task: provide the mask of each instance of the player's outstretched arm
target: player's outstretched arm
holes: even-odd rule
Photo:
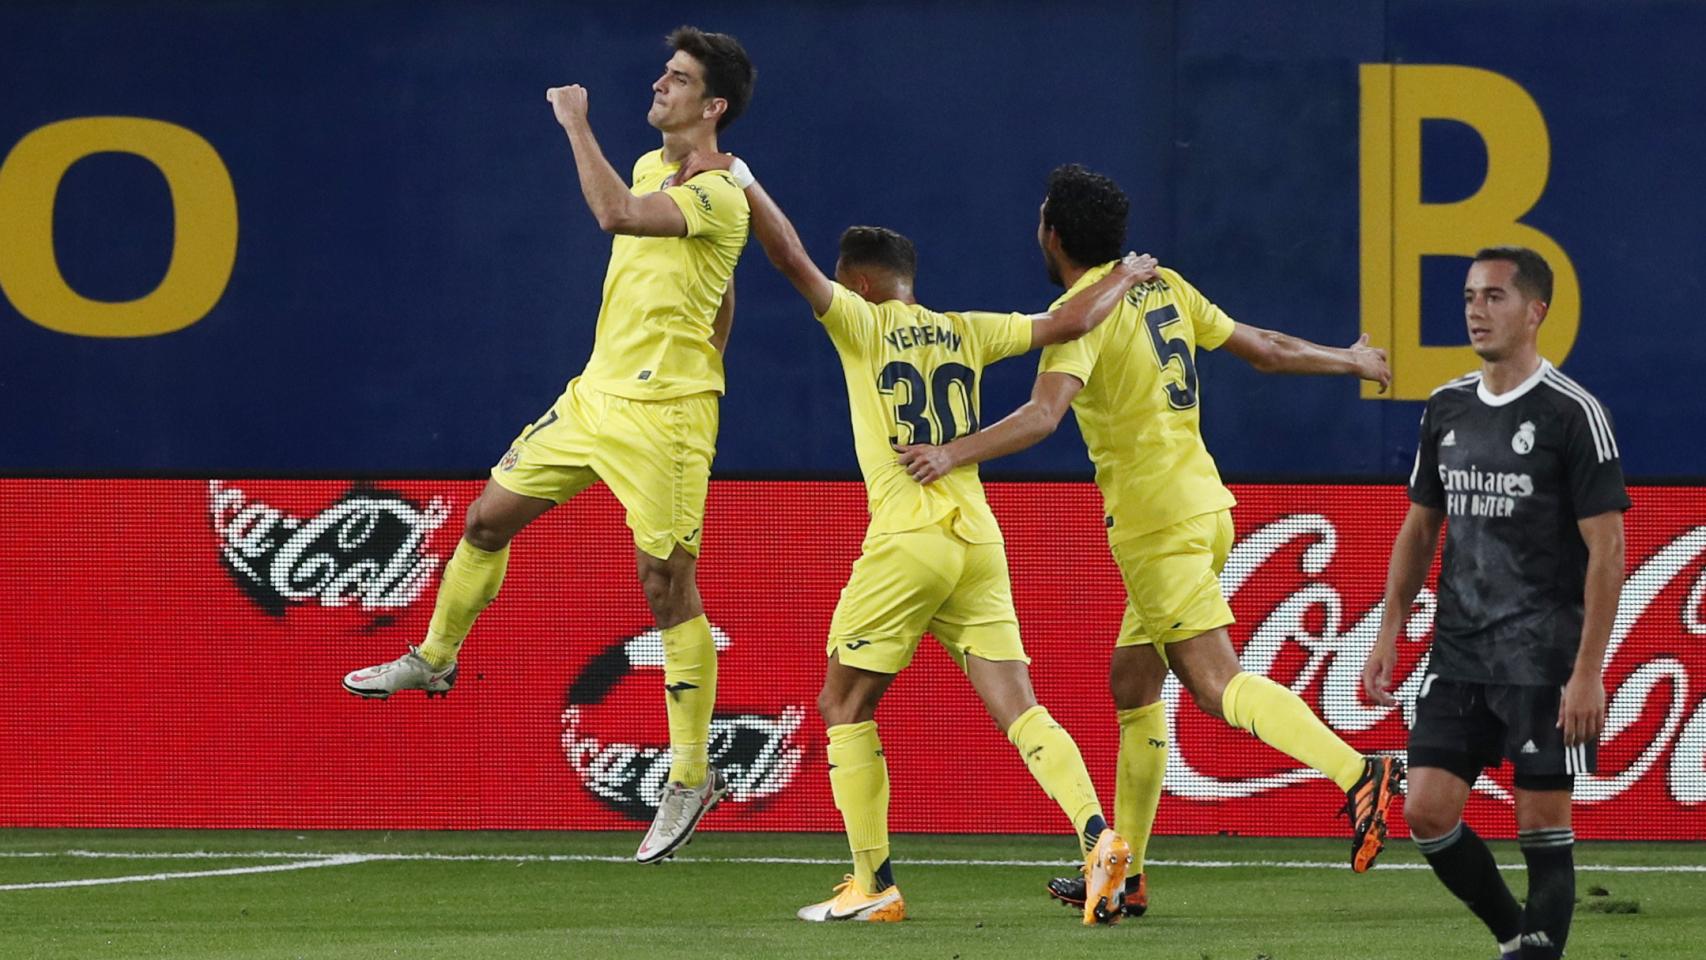
[[[1391,374],[1385,351],[1368,345],[1367,333],[1348,348],[1332,348],[1286,334],[1236,322],[1233,333],[1223,347],[1263,373],[1316,374],[1353,374],[1361,379],[1379,383],[1382,393],[1390,386]]]
[[[743,187],[751,210],[751,228],[772,264],[806,299],[816,315],[822,316],[830,307],[833,297],[833,284],[811,260],[790,221],[761,185],[756,182],[742,164],[741,170],[736,172],[736,182]],[[731,154],[694,152],[684,160],[681,171],[684,182],[708,170],[733,171],[739,160]]]
[[[611,233],[639,236],[686,236],[688,231],[686,219],[673,200],[661,192],[636,197],[608,162],[591,131],[587,116],[588,103],[586,90],[578,84],[547,89],[546,96],[571,145],[583,194],[601,229]]]
[[[1622,512],[1612,511],[1579,520],[1578,528],[1588,549],[1588,560],[1584,589],[1584,617],[1579,649],[1571,676],[1563,691],[1558,725],[1563,731],[1566,745],[1572,746],[1597,740],[1603,728],[1605,709],[1603,664],[1624,580],[1625,550]]]
[[[946,475],[959,466],[978,463],[1026,449],[1052,434],[1084,384],[1071,374],[1048,372],[1038,375],[1030,400],[996,424],[941,446],[918,444],[897,447],[898,458],[914,481],[927,485]]]
[[[811,260],[790,221],[757,181],[744,188],[751,208],[751,226],[772,264],[808,302],[815,314],[821,316],[830,308],[834,293],[834,285]]]
[[[1128,253],[1121,263],[1105,276],[1057,308],[1045,313],[1032,315],[1031,349],[1074,340],[1091,332],[1112,313],[1133,286],[1157,279],[1158,263],[1150,254]]]
[[[1385,591],[1382,620],[1375,644],[1365,663],[1362,675],[1364,692],[1372,702],[1386,706],[1397,703],[1390,693],[1397,658],[1396,643],[1416,596],[1425,581],[1437,547],[1444,516],[1444,510],[1412,503],[1393,545]]]

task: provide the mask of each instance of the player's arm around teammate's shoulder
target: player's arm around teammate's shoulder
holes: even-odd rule
[[[750,226],[772,264],[808,302],[816,315],[821,316],[831,307],[835,285],[811,259],[790,220],[752,175],[745,163],[731,154],[696,152],[684,159],[680,174],[685,182],[709,170],[727,170],[746,194],[751,214]]]
[[[547,89],[546,96],[571,145],[583,194],[601,229],[607,232],[626,235],[683,237],[689,233],[686,218],[673,200],[660,191],[636,197],[607,160],[591,130],[588,118],[588,95],[584,87],[576,84]]]
[[[1369,346],[1367,333],[1347,348],[1327,347],[1299,337],[1234,321],[1233,332],[1223,345],[1226,350],[1264,373],[1313,374],[1352,374],[1361,379],[1379,383],[1382,393],[1390,386],[1391,374],[1385,350]]]
[[[1053,434],[1085,382],[1076,376],[1058,372],[1043,372],[1034,383],[1032,396],[1025,404],[995,424],[944,445],[915,444],[896,447],[898,460],[916,482],[927,486],[963,465],[980,463],[1029,448]],[[1130,253],[1109,273],[1055,309],[1032,317],[1031,349],[1067,342],[1087,335],[1112,314],[1132,287],[1158,278],[1158,263],[1151,255]]]
[[[979,463],[1026,449],[1051,436],[1085,383],[1073,375],[1056,372],[1043,372],[1037,377],[1029,400],[1001,421],[944,445],[916,444],[896,447],[898,460],[916,482],[927,485],[947,475],[960,466]]]
[[[1159,266],[1157,260],[1149,254],[1128,253],[1117,266],[1104,277],[1056,308],[1044,313],[1032,315],[1032,330],[1031,349],[1070,341],[1088,334],[1110,316],[1133,287],[1157,279]]]

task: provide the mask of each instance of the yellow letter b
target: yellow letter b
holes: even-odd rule
[[[1519,221],[1541,197],[1549,174],[1550,144],[1544,117],[1530,95],[1510,78],[1485,70],[1456,66],[1366,64],[1361,67],[1361,205],[1362,327],[1374,344],[1388,349],[1394,375],[1391,399],[1425,399],[1440,383],[1480,366],[1470,346],[1423,346],[1421,339],[1421,261],[1426,256],[1471,256],[1483,246],[1516,245],[1533,249],[1547,260],[1555,274],[1553,303],[1539,333],[1540,354],[1561,365],[1575,341],[1580,322],[1580,291],[1576,273],[1566,253],[1551,237]],[[1421,130],[1424,119],[1448,119],[1471,126],[1484,141],[1487,157],[1486,180],[1472,196],[1454,203],[1422,203]],[[1363,397],[1378,397],[1373,384],[1363,383]]]

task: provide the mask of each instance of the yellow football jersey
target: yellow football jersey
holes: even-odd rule
[[[747,238],[750,213],[747,199],[725,171],[705,172],[686,185],[663,186],[680,166],[663,161],[661,149],[642,156],[634,165],[632,193],[641,196],[662,189],[680,208],[689,228],[685,237],[643,237],[620,235],[613,238],[593,352],[582,375],[586,383],[604,392],[637,400],[658,400],[724,389],[723,358],[711,342],[715,317]]]
[[[897,460],[891,444],[944,443],[979,429],[981,376],[986,365],[1028,351],[1031,340],[1031,320],[1024,315],[975,312],[941,313],[896,300],[874,305],[838,283],[829,309],[820,317],[841,358],[846,379],[856,451],[867,488],[871,534],[910,531],[935,523],[957,510],[955,531],[970,543],[1000,543],[1002,535],[984,496],[975,465],[962,466],[927,487],[914,482]]]
[[[1163,267],[1157,280],[1132,289],[1108,319],[1083,338],[1044,349],[1038,370],[1073,375],[1085,384],[1072,404],[1103,495],[1110,544],[1124,541],[1196,516],[1231,507],[1236,502],[1223,483],[1200,434],[1199,384],[1194,358],[1196,348],[1215,349],[1233,333],[1234,321],[1175,272]],[[1055,303],[1056,307],[1108,273],[1115,266],[1111,262],[1088,271]]]

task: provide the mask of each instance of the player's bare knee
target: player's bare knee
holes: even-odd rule
[[[1566,828],[1571,826],[1571,793],[1567,790],[1531,790],[1518,787],[1515,798],[1515,817],[1517,829],[1523,831]]]
[[[668,606],[674,580],[662,566],[642,563],[638,570],[639,583],[646,600],[655,615]]]
[[[1418,796],[1413,792],[1405,797],[1404,808],[1404,817],[1414,837],[1425,840],[1440,838],[1449,833],[1461,819],[1461,810],[1445,799],[1424,795]]]
[[[494,552],[504,549],[513,537],[513,532],[502,527],[493,522],[489,511],[484,508],[482,500],[477,499],[471,504],[466,512],[463,534],[463,539],[479,550]]]
[[[1225,719],[1223,704],[1224,686],[1211,692],[1192,691],[1193,701],[1200,710],[1218,719]]]
[[[1132,669],[1122,669],[1117,661],[1109,676],[1109,687],[1116,709],[1124,711],[1145,707],[1160,701],[1166,673],[1164,669],[1158,674],[1152,675],[1147,671]]]
[[[1180,675],[1182,683],[1198,708],[1212,716],[1221,719],[1225,718],[1223,703],[1226,686],[1230,679],[1211,671],[1204,671],[1187,673],[1181,670]]]
[[[703,612],[696,586],[696,566],[691,555],[682,556],[678,548],[677,555],[663,560],[643,553],[637,554],[637,571],[642,591],[657,623],[666,628],[696,617]]]
[[[985,704],[988,714],[1001,732],[1006,733],[1019,718],[1038,704],[1033,695],[1000,699],[986,699]]]
[[[874,703],[866,703],[864,697],[859,695],[857,691],[835,690],[826,686],[819,694],[817,702],[819,712],[826,728],[841,725],[860,723],[874,718]]]

